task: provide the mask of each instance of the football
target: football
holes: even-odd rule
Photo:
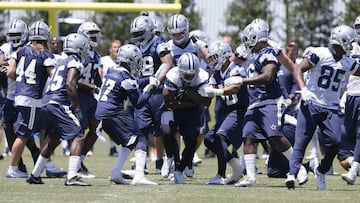
[[[192,101],[189,96],[185,94],[186,89],[185,91],[185,89],[181,89],[181,91],[180,89],[174,97],[174,101],[177,101],[181,103],[183,102],[187,102]]]

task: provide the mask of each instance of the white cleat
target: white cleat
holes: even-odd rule
[[[206,185],[224,185],[225,183],[225,179],[221,176],[218,174],[212,178],[204,183]]]
[[[174,167],[174,159],[172,156],[171,158],[167,158],[165,162],[165,159],[163,165],[161,169],[161,173],[162,177],[166,178],[170,177],[168,176],[173,173],[175,165]]]
[[[185,182],[183,172],[177,171],[175,171],[174,174],[174,180],[175,184],[185,184]]]
[[[319,169],[317,168],[315,169],[315,173],[317,188],[319,190],[324,190],[326,189],[326,185],[325,174],[323,174],[317,170]]]
[[[288,173],[287,178],[285,181],[285,183],[286,187],[290,190],[291,189],[295,189],[295,176],[293,175],[289,175]]]
[[[350,185],[354,185],[355,183],[356,178],[356,174],[353,173],[349,171],[350,172],[341,175],[342,179]]]
[[[128,185],[129,183],[122,177],[120,176],[116,177],[111,175],[108,177],[109,181],[110,181],[116,184],[123,185]]]
[[[154,182],[149,180],[144,177],[139,177],[141,178],[134,178],[131,183],[133,185],[158,185],[158,183]]]
[[[256,180],[253,180],[249,178],[246,178],[246,179],[236,184],[235,183],[235,187],[257,187],[258,183]]]
[[[5,177],[8,178],[28,178],[28,174],[25,172],[20,171],[19,169],[11,170],[10,169],[6,172]]]
[[[193,166],[196,166],[202,162],[202,158],[201,160],[197,154],[196,152],[193,157],[192,164],[193,162]]]
[[[301,185],[305,184],[308,180],[308,174],[306,169],[302,164],[297,175],[297,177],[299,185]]]

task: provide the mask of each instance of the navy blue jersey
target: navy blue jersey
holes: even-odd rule
[[[70,106],[71,102],[67,95],[67,89],[66,85],[67,75],[70,68],[74,68],[78,70],[80,75],[83,68],[83,66],[81,62],[78,57],[74,55],[71,55],[67,57],[68,58],[58,60],[54,70],[51,76],[51,77],[47,83],[46,88],[45,99],[50,102],[52,103],[56,103],[62,105]]]
[[[80,76],[79,81],[83,81],[87,83],[94,84],[94,81],[98,71],[98,69],[101,64],[101,57],[99,53],[95,51],[89,51],[86,59],[84,65],[84,70],[82,74]],[[87,94],[92,95],[92,90],[85,89],[83,88],[79,88],[78,93],[81,94]]]
[[[139,48],[141,49],[143,58],[143,67],[139,76],[138,77],[138,84],[140,89],[143,89],[148,83],[148,78],[156,73],[162,63],[160,58],[160,53],[166,51],[168,51],[162,47],[165,47],[163,46],[166,41],[163,37],[155,36],[154,38],[145,45],[140,45]],[[161,49],[160,47],[159,45],[161,45]]]
[[[135,105],[139,96],[137,89],[138,87],[136,81],[125,68],[121,67],[117,67],[108,70],[107,74],[105,75],[103,84],[101,88],[99,99],[95,115],[98,120],[106,119],[118,114],[120,112],[124,111],[124,103],[129,96],[130,101]]]
[[[248,98],[247,88],[244,84],[239,90],[236,94],[225,96],[217,96],[216,98],[215,109],[216,114],[225,114],[225,115],[234,110],[240,108],[247,108],[249,99]],[[244,68],[239,64],[235,63],[231,63],[224,73],[221,72],[221,70],[216,70],[209,80],[209,84],[214,86],[218,88],[223,88],[224,86],[224,81],[228,78],[232,77],[233,76],[237,76],[246,77],[246,72]]]
[[[14,56],[17,64],[16,73],[16,83],[15,96],[25,96],[33,98],[38,99],[42,98],[42,94],[48,75],[47,68],[55,66],[55,58],[53,54],[48,50],[37,51],[33,49],[30,45],[26,45],[18,50]]]
[[[248,88],[249,96],[250,100],[249,101],[251,104],[260,102],[267,99],[275,99],[280,97],[283,93],[282,89],[278,81],[277,75],[275,75],[273,80],[270,84],[258,85],[249,85]],[[248,68],[248,77],[254,77],[262,73],[262,68],[266,65],[270,63],[275,63],[277,66],[277,72],[279,69],[279,64],[277,58],[277,52],[271,47],[263,49],[252,58],[252,62]]]

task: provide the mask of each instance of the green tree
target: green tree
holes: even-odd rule
[[[226,20],[227,26],[232,29],[218,34],[223,35],[229,35],[232,39],[235,45],[240,44],[239,34],[246,25],[256,18],[261,18],[268,22],[270,27],[272,22],[273,16],[269,8],[270,0],[257,0],[251,1],[241,0],[237,0],[232,2],[227,9],[226,14]]]
[[[359,4],[360,6],[360,0],[348,0],[350,1],[345,1],[345,8],[346,12],[343,13],[344,21],[345,24],[351,26],[353,26],[354,21],[357,16],[360,15],[360,9]]]
[[[130,30],[130,26],[133,19],[139,15],[139,13],[114,12],[113,12],[94,12],[94,15],[90,19],[98,25],[102,31],[103,37],[102,43],[97,49],[101,55],[108,55],[108,47],[112,40],[117,39],[121,40],[123,44],[129,43],[131,38]],[[97,2],[113,2],[113,0],[100,0]],[[121,2],[135,2],[132,0],[125,0]]]
[[[332,28],[336,26],[341,22],[342,18],[335,13],[334,10],[335,0],[305,0],[299,1],[291,0],[287,1],[289,7],[287,15],[286,24],[288,25],[287,30],[288,35],[287,37],[287,41],[294,39],[300,42],[300,47],[303,48],[310,46],[327,46],[330,33]]]

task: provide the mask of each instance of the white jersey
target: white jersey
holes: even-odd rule
[[[348,84],[347,85],[347,94],[351,95],[352,96],[360,96],[360,77],[358,76],[350,75]],[[360,45],[356,42],[354,43],[353,44],[353,49],[351,54],[352,58],[356,60],[359,64],[360,62]]]
[[[174,44],[172,39],[167,42],[167,46],[171,53],[173,60],[174,66],[176,66],[178,61],[178,60],[182,54],[187,53],[192,53],[197,56],[199,57],[199,52],[200,48],[190,40],[188,44],[185,48],[181,48]]]
[[[8,85],[7,92],[7,99],[14,100],[15,96],[15,88],[16,82],[13,80],[9,78],[7,80]],[[3,50],[5,57],[5,59],[8,60],[10,59],[13,52],[14,52],[12,47],[10,43],[4,43],[0,48],[2,52]]]
[[[184,89],[184,84],[183,84],[180,76],[180,72],[178,67],[173,67],[175,68],[170,69],[168,73],[166,75],[166,80],[167,80],[164,85],[164,87],[170,91],[178,91],[182,89]],[[190,85],[186,85],[189,87],[197,88],[199,93],[199,91],[204,91],[204,88],[208,86],[209,74],[205,70],[201,69],[200,69],[198,74],[196,78],[192,81]]]
[[[115,61],[108,55],[108,56],[101,57],[102,68],[103,72],[103,77],[104,77],[110,67],[111,68],[117,67],[117,65]]]
[[[341,96],[341,89],[344,81],[348,79],[349,75],[357,71],[359,66],[351,57],[344,56],[338,61],[335,60],[329,48],[325,47],[308,47],[304,52],[303,57],[307,59],[309,63],[314,66],[308,71],[307,79],[308,77],[308,82],[306,85],[309,90],[314,93],[314,96],[311,101],[323,107],[334,109],[338,109]]]

